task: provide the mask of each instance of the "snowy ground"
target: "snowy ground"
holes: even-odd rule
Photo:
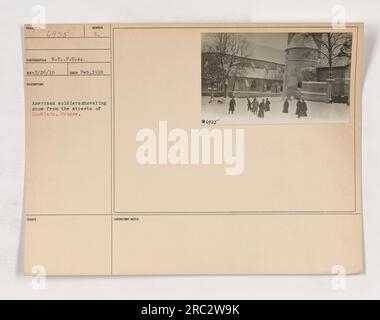
[[[225,100],[223,104],[216,101],[209,103],[210,97],[204,96],[202,98],[202,120],[216,120],[216,124],[249,124],[272,123],[299,123],[312,122],[316,123],[337,122],[349,122],[350,107],[345,104],[330,104],[319,102],[306,101],[308,109],[307,113],[308,117],[297,118],[295,114],[296,106],[296,100],[290,101],[289,109],[289,113],[282,113],[283,106],[283,102],[282,98],[278,97],[269,98],[271,110],[265,113],[265,118],[259,118],[250,111],[247,111],[247,102],[246,98],[236,98],[236,105],[234,115],[228,114],[229,104],[229,98],[216,98],[216,100]],[[261,101],[262,97],[258,100]]]

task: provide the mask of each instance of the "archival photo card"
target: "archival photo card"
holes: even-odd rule
[[[166,275],[331,274],[334,269],[349,275],[364,271],[362,219],[361,158],[361,80],[363,37],[363,24],[351,23],[339,30],[327,23],[257,24],[83,24],[48,24],[44,30],[26,24],[24,28],[24,61],[26,133],[25,168],[25,245],[24,274],[63,275]]]
[[[350,95],[352,43],[352,32],[298,33],[286,33],[282,32],[272,33],[221,33],[202,33],[202,72],[202,124],[231,124],[290,123],[331,123],[348,122],[350,118]]]

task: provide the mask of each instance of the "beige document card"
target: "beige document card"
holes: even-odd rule
[[[49,275],[253,274],[329,274],[338,272],[359,273],[363,271],[361,180],[361,114],[360,97],[363,24],[351,24],[333,27],[327,24],[190,24],[186,25],[130,24],[59,24],[42,26],[25,25],[24,31],[26,130],[25,275],[42,272]]]

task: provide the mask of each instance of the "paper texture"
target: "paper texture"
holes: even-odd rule
[[[361,177],[361,54],[364,25],[353,23],[337,30],[326,24],[86,24],[34,26],[25,24],[24,36],[26,127],[25,274],[29,275],[41,269],[49,275],[254,274],[330,274],[338,269],[348,273],[363,272]]]

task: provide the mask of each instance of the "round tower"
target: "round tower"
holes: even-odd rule
[[[320,59],[320,42],[315,40],[315,38],[320,36],[316,34],[311,35],[307,33],[288,33],[288,43],[285,52],[286,56],[285,61],[284,88],[284,96],[288,96],[299,97],[299,89],[301,88],[303,79],[302,70],[309,67],[314,67],[318,66]]]

